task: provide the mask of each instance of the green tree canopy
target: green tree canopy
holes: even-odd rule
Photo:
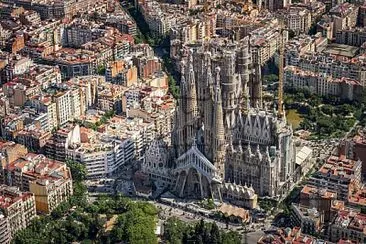
[[[86,179],[86,176],[87,174],[85,165],[77,162],[75,162],[71,160],[67,160],[66,163],[67,165],[70,169],[72,177],[74,181],[80,182]]]

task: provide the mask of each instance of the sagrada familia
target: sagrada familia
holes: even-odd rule
[[[203,198],[212,197],[216,199],[229,198],[239,200],[250,198],[253,194],[278,199],[284,196],[294,184],[293,176],[295,168],[295,150],[291,125],[287,125],[285,114],[277,112],[275,108],[270,109],[262,102],[262,88],[260,68],[252,58],[248,38],[244,38],[239,42],[226,43],[212,41],[203,45],[191,45],[187,50],[186,57],[182,64],[182,76],[180,84],[180,93],[172,137],[173,151],[170,155],[174,162],[169,171],[164,171],[163,175],[170,179],[171,191],[181,198]],[[143,166],[146,171],[161,175],[161,170],[148,167],[148,163],[156,160],[157,152],[162,150],[154,146],[149,148]]]

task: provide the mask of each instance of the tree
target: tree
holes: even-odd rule
[[[71,160],[66,160],[66,163],[67,165],[70,169],[72,177],[74,181],[80,182],[86,179],[86,176],[87,174],[85,165],[77,162],[75,162]]]
[[[174,217],[167,220],[164,226],[164,239],[170,244],[178,244],[182,242],[184,234],[186,231],[186,227],[185,223],[181,221]]]
[[[220,236],[220,232],[218,227],[216,223],[214,222],[212,225],[210,232],[211,237],[210,239],[210,243],[215,244],[219,244],[220,242],[221,237]]]
[[[236,243],[237,244],[241,243],[241,239],[238,233],[233,231],[230,231],[226,233],[224,232],[223,231],[222,238],[222,242],[220,243],[225,244],[232,244]]]
[[[349,115],[354,112],[354,110],[352,106],[348,104],[342,104],[344,105],[337,106],[336,110],[337,114],[341,114],[341,115],[345,116]]]
[[[97,74],[101,75],[105,75],[106,69],[105,65],[102,65],[98,66],[97,70]]]
[[[178,98],[179,96],[179,87],[178,87],[174,78],[172,75],[168,75],[169,89],[170,93],[172,94],[174,98]]]
[[[268,82],[270,84],[274,82],[277,82],[279,79],[278,75],[274,74],[269,74],[271,75],[264,75],[263,80]]]
[[[334,110],[333,106],[329,105],[325,104],[327,105],[323,105],[321,108],[322,112],[328,115],[332,116],[332,115],[334,111]]]
[[[296,35],[295,31],[291,30],[288,30],[288,35],[289,39],[293,39]]]

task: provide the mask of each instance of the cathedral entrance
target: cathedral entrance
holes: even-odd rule
[[[186,186],[185,189],[185,195],[190,198],[197,199],[202,198],[203,194],[203,192],[201,192],[202,188],[201,187],[200,176],[196,169],[192,168],[190,168],[188,173]]]

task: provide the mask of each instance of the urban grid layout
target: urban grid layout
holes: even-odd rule
[[[69,243],[92,244],[256,244],[366,244],[366,0],[75,0],[0,0],[0,244],[58,244]]]

